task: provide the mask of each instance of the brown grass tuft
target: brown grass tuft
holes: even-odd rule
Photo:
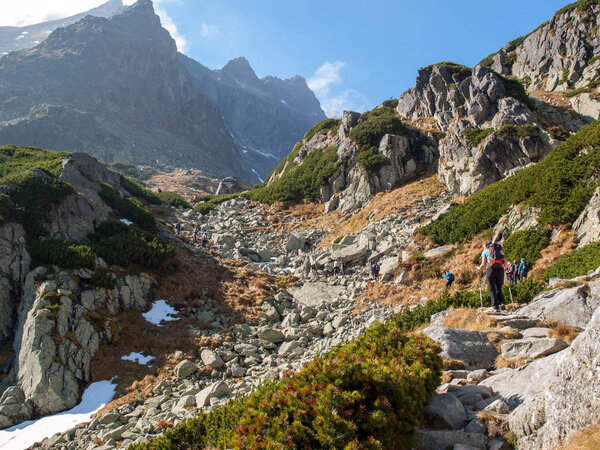
[[[495,361],[495,368],[498,369],[506,368],[507,367],[512,369],[516,368],[521,367],[526,364],[527,360],[524,358],[517,358],[517,359],[513,361],[509,361],[505,359],[500,355],[498,355]]]
[[[579,432],[577,435],[570,440],[568,442],[564,447],[565,450],[596,450],[600,448],[600,425],[599,425]]]
[[[555,338],[562,339],[570,345],[574,339],[580,334],[572,327],[563,322],[559,322],[556,326],[550,330],[549,335],[550,338]]]
[[[484,422],[487,432],[488,437],[492,437],[504,436],[508,431],[507,416],[500,414],[487,411],[481,411],[477,413],[477,417]]]
[[[449,359],[443,358],[443,369],[446,370],[462,370],[466,369],[466,367],[463,361],[453,359]]]
[[[443,325],[450,328],[480,331],[488,330],[495,327],[496,323],[493,319],[488,316],[482,314],[476,310],[470,309],[456,309],[445,320]]]
[[[161,420],[154,425],[155,429],[157,429],[164,430],[168,428],[172,428],[174,425],[174,423],[172,422],[168,422],[164,420]]]

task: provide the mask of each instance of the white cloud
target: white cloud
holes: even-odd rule
[[[179,3],[179,0],[154,0],[154,8],[156,13],[160,18],[162,26],[170,33],[171,37],[175,40],[178,50],[183,53],[187,52],[189,48],[189,43],[186,37],[180,32],[175,24],[171,18],[160,4],[167,3]]]
[[[341,69],[347,64],[342,61],[337,61],[333,63],[326,62],[316,70],[315,74],[308,80],[309,87],[314,91],[317,96],[325,96],[329,95],[331,89],[331,85],[341,83],[342,80],[340,74]]]
[[[201,26],[200,35],[204,38],[212,36],[219,34],[220,30],[219,29],[216,25],[208,24],[207,24],[203,22]]]
[[[308,85],[318,98],[325,113],[329,117],[339,118],[344,110],[350,110],[361,111],[367,108],[368,98],[356,90],[349,88],[341,90],[335,89],[336,85],[342,85],[343,81],[340,72],[345,67],[346,63],[342,61],[336,61],[332,63],[326,62],[316,70],[315,74],[308,80]]]
[[[0,26],[20,26],[29,25],[59,18],[63,18],[83,12],[98,6],[106,2],[106,0],[28,0],[10,1],[6,0],[2,2],[0,20]],[[127,5],[133,4],[136,0],[123,0],[123,3]]]

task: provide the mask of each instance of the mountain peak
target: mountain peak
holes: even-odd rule
[[[247,84],[255,84],[261,82],[245,57],[239,57],[230,61],[221,69],[221,73],[230,78],[236,81],[243,82]]]

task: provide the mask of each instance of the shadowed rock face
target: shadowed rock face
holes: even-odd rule
[[[269,76],[259,79],[245,58],[238,58],[231,61],[219,70],[211,70],[192,59],[179,53],[179,58],[184,67],[188,70],[197,89],[217,104],[222,112],[225,123],[237,145],[242,149],[249,166],[257,170],[263,178],[277,164],[302,137],[311,126],[323,120],[325,116],[317,99],[302,77],[298,76],[284,80]]]
[[[47,40],[35,48],[12,53],[0,59],[0,97],[6,99],[0,113],[0,141],[73,151],[87,151],[105,162],[120,160],[141,163],[201,167],[210,172],[247,178],[252,177],[241,165],[242,158],[223,122],[218,106],[196,90],[189,75],[179,62],[175,42],[161,25],[150,0],[141,0],[125,12],[109,19],[88,16],[71,26],[55,30]]]

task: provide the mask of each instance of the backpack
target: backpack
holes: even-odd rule
[[[448,281],[453,282],[455,278],[454,274],[450,273],[449,274]]]
[[[494,243],[489,248],[488,263],[488,267],[493,268],[497,268],[501,267],[505,261],[505,259],[501,245]]]
[[[521,263],[521,267],[522,265],[520,272],[524,274],[527,274],[528,270],[528,267],[526,262]]]

